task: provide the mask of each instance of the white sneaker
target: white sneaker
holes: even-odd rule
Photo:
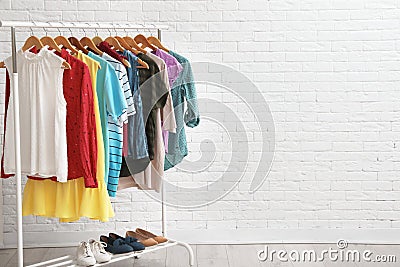
[[[88,243],[83,241],[82,240],[79,245],[77,250],[76,257],[77,264],[83,266],[92,266],[96,264],[96,260],[92,252]]]
[[[105,247],[108,245],[104,242],[99,241],[92,239],[90,241],[89,239],[89,244],[97,263],[102,263],[107,262],[111,260],[111,254],[105,251]]]

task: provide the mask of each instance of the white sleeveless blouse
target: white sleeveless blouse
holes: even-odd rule
[[[66,129],[66,102],[63,93],[63,73],[62,64],[64,60],[48,50],[46,46],[37,54],[26,51],[27,52],[18,51],[17,56],[18,80],[20,121],[21,164],[22,174],[40,176],[44,178],[56,176],[58,182],[66,182],[68,173]],[[15,150],[14,127],[14,109],[13,84],[14,80],[13,73],[12,58],[10,57],[5,60],[6,68],[10,75],[11,87],[11,92],[6,123],[4,154],[4,167],[5,173],[15,173]]]

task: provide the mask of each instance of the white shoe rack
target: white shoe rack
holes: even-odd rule
[[[15,173],[17,189],[16,195],[17,199],[17,247],[18,267],[24,267],[23,256],[23,236],[22,201],[21,159],[20,148],[20,125],[18,83],[18,78],[16,54],[16,30],[22,30],[28,33],[27,29],[38,28],[44,29],[48,28],[65,29],[87,29],[130,30],[157,30],[158,37],[161,41],[161,31],[169,28],[165,25],[158,25],[146,26],[145,24],[139,25],[132,24],[94,23],[76,22],[78,23],[66,22],[42,22],[20,21],[0,21],[0,27],[10,28],[11,34],[12,61],[13,67],[12,77],[13,77],[12,89],[14,104],[15,162]],[[132,258],[139,258],[141,255],[174,246],[181,246],[188,250],[189,256],[189,266],[194,266],[194,256],[193,251],[189,244],[178,241],[169,240],[168,243],[147,248],[141,252],[135,252],[128,254],[114,256],[110,262],[101,264],[97,264],[94,266],[105,266],[108,264]],[[162,186],[161,194],[162,216],[162,232],[164,237],[166,234],[166,218],[165,213],[166,209],[165,200],[166,191],[164,186]],[[55,262],[61,258],[36,264],[28,265],[32,267],[47,266],[66,266],[64,261],[61,265]],[[69,266],[75,266],[74,261],[72,256],[61,257],[72,265]]]
[[[96,267],[99,266],[106,266],[110,264],[122,261],[131,259],[133,258],[138,259],[145,254],[155,252],[159,250],[166,249],[170,247],[177,246],[181,246],[187,249],[189,256],[189,263],[188,261],[189,266],[194,266],[194,256],[192,248],[187,243],[171,240],[166,243],[157,245],[151,247],[147,247],[145,250],[138,252],[134,252],[116,255],[113,255],[112,259],[108,262],[102,263],[98,263],[92,266]],[[46,261],[43,261],[39,263],[26,266],[27,267],[68,267],[82,267],[81,265],[77,265],[73,256],[64,256],[60,257]]]

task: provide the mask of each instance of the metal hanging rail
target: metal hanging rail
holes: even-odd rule
[[[14,122],[15,154],[15,172],[17,191],[17,245],[18,267],[23,267],[23,238],[22,203],[22,183],[21,166],[20,143],[20,127],[18,81],[17,63],[16,56],[16,30],[20,28],[50,28],[87,29],[112,29],[116,30],[120,29],[147,30],[157,30],[158,37],[161,41],[161,31],[169,28],[165,25],[156,25],[112,23],[78,22],[42,22],[20,21],[0,21],[0,27],[6,27],[11,29],[11,43],[12,53],[13,71],[12,75],[13,79],[12,85],[14,102]],[[194,266],[194,256],[192,248],[187,243],[176,241],[171,241],[171,244],[167,246],[162,246],[166,248],[175,245],[180,245],[187,249],[189,256],[189,265]],[[165,195],[166,193],[165,188],[162,183],[161,195],[162,207],[162,232],[164,236],[166,234]],[[113,262],[125,259],[129,257],[135,257],[139,255],[135,253],[127,257],[118,257],[112,260]],[[160,248],[147,250],[146,252],[149,252],[160,249]]]
[[[95,29],[133,29],[156,30],[164,30],[168,29],[168,25],[158,25],[152,24],[148,25],[144,24],[137,24],[115,23],[81,22],[42,22],[20,21],[0,21],[0,27],[4,27],[27,28],[58,28]]]

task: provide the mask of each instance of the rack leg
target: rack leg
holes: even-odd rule
[[[162,235],[165,236],[166,236],[166,217],[165,200],[165,194],[166,194],[165,190],[164,181],[162,181],[161,190],[161,194],[162,216]]]
[[[177,241],[177,244],[180,246],[185,247],[189,254],[189,266],[194,266],[194,253],[192,247],[188,244],[184,242],[181,242]]]
[[[161,213],[162,217],[162,235],[165,236],[166,236],[166,207],[165,202],[166,190],[165,183],[162,179],[161,192],[161,203],[162,209]],[[160,29],[157,30],[158,39],[161,41],[162,34]]]
[[[23,230],[22,223],[23,225],[22,216],[22,196],[21,167],[20,144],[20,127],[19,104],[18,81],[18,76],[16,54],[16,43],[15,28],[11,26],[12,53],[13,65],[13,82],[14,114],[14,128],[15,150],[15,173],[16,181],[17,217],[17,243],[18,265],[19,267],[23,267]]]

